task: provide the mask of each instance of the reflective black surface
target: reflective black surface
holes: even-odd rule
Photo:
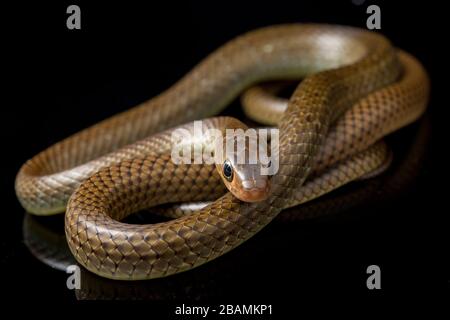
[[[383,176],[351,185],[318,201],[283,214],[253,238],[232,252],[195,270],[164,279],[144,282],[117,282],[102,279],[82,269],[82,289],[74,291],[66,289],[67,274],[60,270],[72,257],[66,251],[61,217],[39,218],[26,215],[15,198],[14,185],[15,174],[26,159],[64,137],[119,111],[127,109],[153,96],[173,83],[211,51],[235,35],[257,27],[276,23],[312,21],[365,26],[367,5],[356,6],[350,1],[296,1],[259,2],[254,4],[194,2],[136,5],[106,3],[97,5],[82,3],[82,31],[70,33],[65,26],[65,9],[69,3],[27,5],[11,8],[10,32],[5,36],[11,53],[5,61],[9,64],[7,93],[12,97],[2,108],[2,212],[0,258],[4,287],[10,299],[64,301],[83,299],[139,299],[175,303],[180,301],[254,303],[282,303],[288,310],[304,296],[311,298],[344,298],[350,295],[366,298],[429,295],[448,290],[449,280],[447,259],[448,253],[446,214],[448,163],[442,163],[441,155],[447,144],[446,89],[442,59],[443,24],[438,6],[430,3],[396,5],[378,0],[382,13],[382,30],[396,45],[414,54],[424,63],[432,78],[432,98],[426,119],[390,137],[389,142],[394,150],[394,166]],[[366,290],[366,267],[372,264],[379,265],[382,271],[382,290],[378,292]],[[143,223],[156,218],[141,214],[132,218],[132,222]],[[242,116],[237,101],[224,113]]]
[[[396,157],[391,169],[377,178],[354,183],[320,199],[283,212],[265,231],[232,252],[195,270],[163,279],[135,282],[106,280],[81,268],[81,288],[73,293],[77,299],[141,299],[157,301],[178,301],[182,300],[201,301],[227,300],[231,295],[234,299],[245,299],[249,296],[260,299],[275,298],[282,292],[287,294],[296,288],[320,293],[318,286],[328,286],[332,291],[344,288],[362,289],[365,285],[364,264],[370,265],[372,260],[379,261],[380,267],[393,268],[391,260],[400,258],[393,254],[393,246],[397,248],[400,257],[408,256],[408,248],[414,247],[415,254],[428,254],[421,251],[420,238],[411,230],[399,231],[410,227],[415,218],[409,205],[391,217],[390,207],[417,195],[419,183],[425,182],[422,171],[426,166],[426,156],[430,135],[430,124],[427,116],[417,124],[392,137],[389,143],[396,149]],[[62,217],[35,217],[26,213],[23,224],[24,243],[36,259],[54,269],[54,274],[64,272],[68,266],[76,263],[67,246],[64,234]],[[149,213],[143,212],[127,219],[131,223],[151,223],[159,221]],[[387,271],[387,282],[399,289],[409,281],[407,273],[391,282]],[[377,234],[377,229],[383,233],[383,241]],[[384,225],[385,221],[390,221],[389,226]],[[407,238],[399,239],[400,235]]]

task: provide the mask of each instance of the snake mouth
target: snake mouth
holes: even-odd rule
[[[234,189],[233,193],[236,197],[242,201],[247,202],[257,202],[266,200],[269,196],[270,185],[265,180],[263,184],[256,183],[251,186],[245,186],[241,185],[240,188]]]

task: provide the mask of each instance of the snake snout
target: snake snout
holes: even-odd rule
[[[244,180],[241,184],[242,185],[241,192],[237,195],[240,200],[247,202],[257,202],[262,201],[268,198],[270,188],[269,179],[263,177],[259,179]]]

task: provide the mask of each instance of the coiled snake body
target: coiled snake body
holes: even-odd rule
[[[167,91],[135,108],[99,123],[47,149],[24,164],[16,178],[16,192],[22,205],[30,212],[43,215],[66,211],[65,229],[70,249],[78,261],[89,270],[107,278],[134,280],[160,277],[191,269],[217,257],[236,247],[264,227],[284,208],[306,201],[381,165],[383,160],[373,160],[377,154],[386,154],[385,146],[379,144],[355,158],[351,165],[345,164],[346,159],[355,152],[364,150],[383,136],[416,119],[425,109],[428,93],[428,80],[425,72],[417,61],[406,53],[398,53],[385,38],[375,33],[349,27],[307,24],[274,26],[250,32],[231,41],[213,53]],[[214,166],[193,164],[174,164],[166,151],[171,149],[170,131],[160,131],[184,123],[216,114],[242,90],[259,80],[296,79],[306,76],[289,100],[287,108],[277,121],[280,133],[279,150],[279,170],[270,180],[270,190],[266,200],[250,203],[244,202],[227,192],[210,205],[196,212],[167,222],[150,225],[129,225],[119,221],[136,211],[163,203],[213,199],[225,191]],[[236,120],[226,117],[204,119],[204,125],[221,129],[242,125]],[[318,177],[305,184],[306,189],[301,187],[311,173]],[[335,167],[330,166],[339,160],[345,160]],[[189,130],[193,124],[185,124]]]

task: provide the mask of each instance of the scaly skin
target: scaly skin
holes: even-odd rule
[[[171,88],[150,101],[77,134],[48,149],[26,163],[19,173],[16,182],[16,191],[22,204],[26,209],[38,214],[48,214],[63,210],[68,197],[65,228],[69,246],[76,259],[89,270],[107,278],[134,280],[162,277],[196,267],[225,253],[249,238],[271,221],[292,199],[311,171],[318,150],[324,142],[329,126],[361,98],[382,87],[390,85],[398,78],[401,68],[395,51],[386,39],[374,33],[347,27],[320,25],[286,25],[260,29],[237,38],[212,54]],[[168,222],[152,225],[128,225],[120,222],[127,214],[168,201],[195,201],[216,187],[209,184],[211,176],[203,165],[175,165],[168,155],[156,155],[142,143],[139,149],[128,149],[149,154],[135,159],[130,153],[111,153],[106,156],[101,155],[173,125],[214,114],[248,85],[257,81],[286,78],[296,78],[309,75],[294,92],[279,124],[280,134],[280,169],[271,179],[271,190],[267,200],[256,203],[244,203],[228,193],[209,206],[191,215]],[[393,87],[397,97],[409,94]]]

